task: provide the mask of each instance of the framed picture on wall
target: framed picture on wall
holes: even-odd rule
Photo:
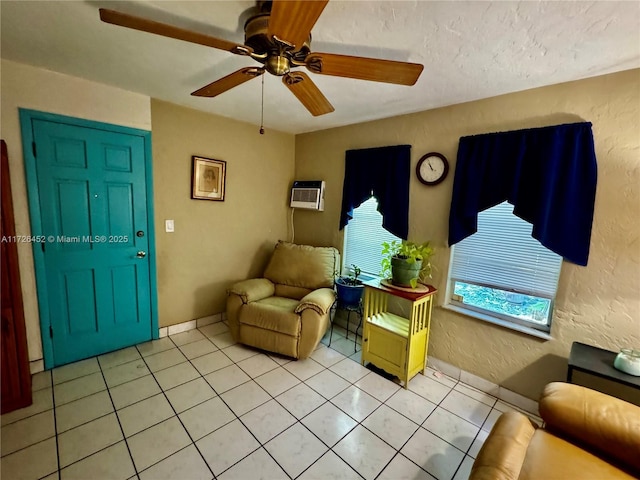
[[[224,201],[226,173],[226,163],[225,161],[206,158],[197,156],[192,156],[192,190],[191,199],[198,199],[220,201]]]

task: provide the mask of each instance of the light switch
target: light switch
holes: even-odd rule
[[[174,228],[174,220],[170,219],[169,220],[165,220],[165,231],[170,233],[175,231]]]

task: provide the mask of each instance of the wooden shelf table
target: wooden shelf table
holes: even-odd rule
[[[410,379],[419,372],[425,374],[432,305],[436,289],[431,286],[422,286],[422,291],[415,293],[406,289],[399,289],[388,287],[376,280],[365,282],[364,303],[364,323],[362,349],[362,364],[369,362],[388,373],[396,376],[403,382],[406,390]],[[388,302],[390,297],[396,297],[408,300],[411,304],[411,311],[409,319],[388,311]]]

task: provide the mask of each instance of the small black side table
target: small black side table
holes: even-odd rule
[[[595,347],[578,342],[573,342],[568,362],[567,379],[567,383],[572,383],[573,370],[576,370],[590,374],[638,389],[640,389],[640,377],[627,374],[613,367],[613,363],[617,353]]]

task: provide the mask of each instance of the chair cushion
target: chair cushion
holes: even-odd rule
[[[243,324],[241,328],[241,343],[255,347],[260,349],[294,358],[298,358],[298,348],[299,338],[285,334],[264,329],[250,325]]]
[[[333,288],[334,278],[334,272],[338,269],[339,253],[334,247],[314,247],[306,245],[299,245],[280,241],[276,247],[263,276],[274,283],[296,287],[303,287],[312,290],[323,287]]]
[[[300,300],[301,299],[313,290],[307,288],[290,286],[288,285],[274,284],[274,291],[273,295],[280,297],[285,297],[287,298]]]
[[[640,410],[637,406],[619,399],[612,401],[612,396],[576,385],[553,381],[544,388],[539,404],[540,414],[546,423],[546,429],[570,441],[582,443],[588,449],[599,454],[605,454],[625,465],[630,470],[640,476]]]
[[[275,287],[272,282],[264,278],[257,278],[242,281],[235,284],[229,289],[227,291],[228,294],[234,294],[240,296],[242,299],[243,303],[247,303],[263,299],[274,295]]]
[[[518,478],[522,480],[555,479],[561,480],[570,479],[594,479],[601,480],[626,479],[631,480],[636,477],[627,474],[613,465],[581,448],[558,437],[542,429],[538,429],[533,436],[527,450],[527,454]]]
[[[240,310],[239,317],[239,323],[249,325],[297,337],[300,335],[300,316],[294,312],[298,304],[298,300],[274,296],[256,302],[252,302],[246,305]]]

